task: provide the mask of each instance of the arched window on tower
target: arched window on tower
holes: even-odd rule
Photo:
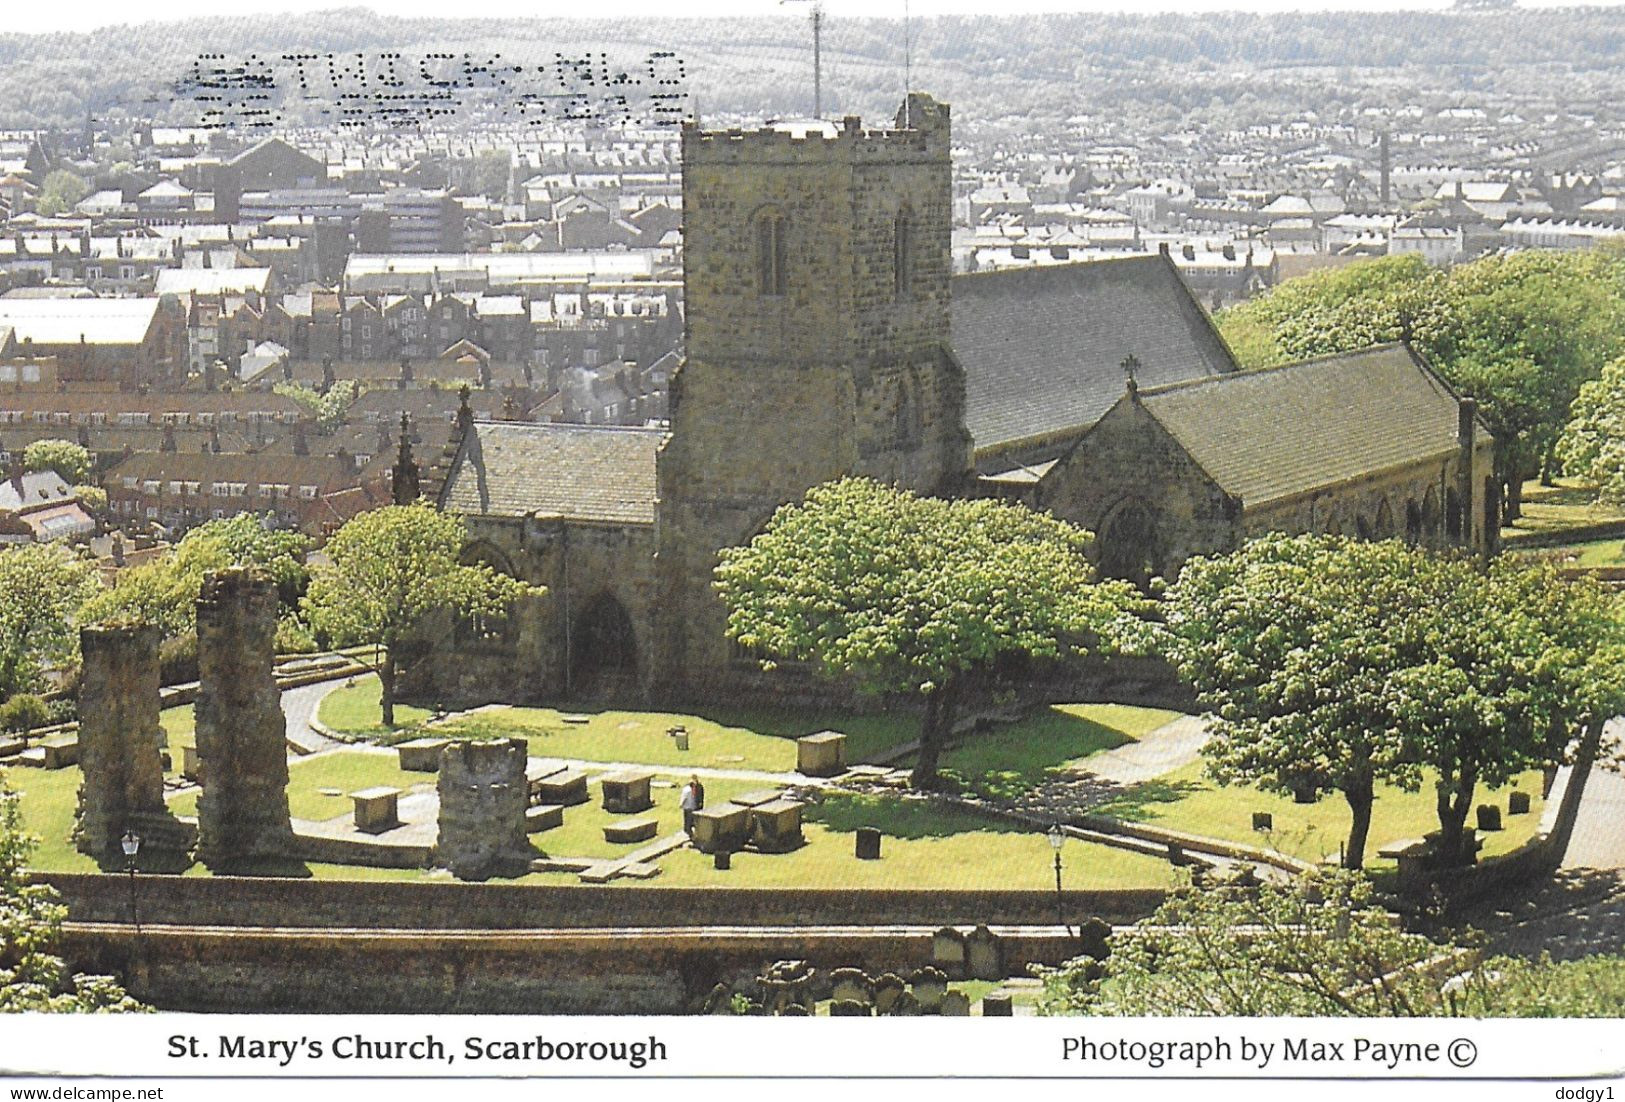
[[[913,272],[913,232],[911,212],[906,206],[898,211],[894,220],[894,299],[901,300],[910,296]]]
[[[766,296],[783,296],[786,292],[786,221],[783,213],[769,208],[756,215],[755,224],[759,294]]]

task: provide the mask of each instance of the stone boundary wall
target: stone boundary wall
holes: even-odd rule
[[[932,930],[926,928],[816,929],[784,927],[720,932],[707,929],[602,930],[552,932],[406,931],[385,929],[169,928],[67,923],[61,949],[76,969],[120,975],[131,993],[162,1010],[202,1012],[672,1014],[691,1013],[715,984],[747,980],[778,959],[804,959],[826,974],[837,967],[859,967],[871,972],[908,971],[931,963]],[[994,927],[1004,949],[1007,971],[1020,976],[1028,963],[1056,964],[1076,954],[1077,944],[1054,929],[1022,930]]]
[[[938,889],[799,889],[561,886],[419,882],[406,883],[231,877],[184,878],[144,876],[136,884],[142,923],[192,926],[338,928],[409,928],[427,930],[587,929],[597,927],[992,925],[1053,925],[1057,900],[1054,891],[946,891]],[[78,873],[36,873],[33,880],[53,885],[63,895],[72,922],[128,922],[131,887],[123,875]],[[1064,892],[1065,913],[1078,916],[1097,915],[1112,923],[1132,922],[1152,913],[1167,894],[1157,888]]]

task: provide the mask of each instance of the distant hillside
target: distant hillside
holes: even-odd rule
[[[1335,96],[1359,70],[1393,71],[1409,86],[1466,92],[1527,88],[1556,97],[1614,98],[1625,53],[1625,9],[1614,7],[1463,13],[959,17],[914,20],[915,83],[955,103],[959,117],[1058,116],[1174,97],[1187,110],[1255,90],[1259,73],[1290,82],[1295,75]],[[744,20],[439,20],[401,19],[348,8],[306,17],[258,16],[108,28],[88,34],[0,35],[0,126],[74,125],[122,106],[141,112],[201,52],[500,50],[511,56],[590,48],[634,61],[653,50],[672,49],[687,61],[691,87],[705,112],[792,113],[809,107],[809,42],[805,20],[787,17]],[[832,112],[890,113],[902,89],[901,21],[832,19],[826,23],[826,87]],[[1383,83],[1366,72],[1359,82]]]

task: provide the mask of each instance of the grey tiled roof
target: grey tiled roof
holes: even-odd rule
[[[449,477],[443,500],[447,509],[471,515],[520,516],[542,512],[585,521],[653,524],[656,510],[656,452],[667,434],[659,429],[555,424],[477,422]]]
[[[1167,258],[1156,255],[958,275],[952,281],[952,343],[966,374],[967,422],[978,450],[1093,424],[1124,394],[1125,377],[1120,363],[1131,354],[1139,360],[1138,383],[1147,387],[1235,371],[1233,358]]]
[[[1140,393],[1145,410],[1164,426],[1219,486],[1250,507],[1401,465],[1449,454],[1457,448],[1458,398],[1403,345],[1387,345],[1359,352]]]

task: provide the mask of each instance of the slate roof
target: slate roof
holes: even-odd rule
[[[1038,436],[1091,426],[1124,394],[1126,380],[1120,363],[1131,353],[1141,362],[1135,376],[1142,388],[1233,372],[1238,365],[1168,258],[1156,255],[958,275],[952,281],[952,345],[966,373],[967,424],[978,452]]]
[[[654,429],[582,425],[476,422],[449,475],[443,497],[444,507],[459,513],[495,516],[523,516],[538,512],[556,514],[571,520],[651,525],[656,519],[656,454],[667,433]]]
[[[1145,411],[1162,424],[1221,488],[1253,507],[1394,467],[1439,457],[1457,450],[1458,398],[1405,345],[1393,344],[1272,369],[1171,386],[1138,394]]]

